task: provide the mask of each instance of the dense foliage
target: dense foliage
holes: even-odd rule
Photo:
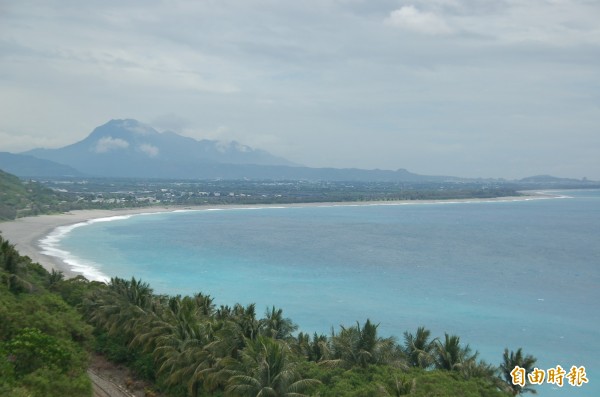
[[[85,315],[103,337],[102,349],[109,355],[115,355],[119,347],[130,354],[130,363],[155,382],[159,388],[174,396],[224,395],[229,396],[296,396],[309,395],[332,396],[399,396],[404,395],[427,396],[500,396],[513,394],[513,390],[496,367],[477,359],[477,353],[461,343],[459,336],[446,334],[443,339],[430,337],[428,329],[420,328],[414,333],[405,332],[403,344],[392,338],[378,335],[378,325],[368,320],[326,335],[293,334],[297,327],[281,310],[271,306],[259,319],[254,305],[214,306],[212,297],[201,294],[187,297],[154,295],[149,285],[135,279],[127,280],[113,278],[109,284],[95,289],[87,296],[82,306]],[[117,359],[127,361],[127,354],[121,354]]]
[[[91,384],[86,372],[88,356],[85,345],[92,341],[91,327],[83,321],[80,314],[59,296],[49,290],[63,277],[58,273],[49,273],[39,265],[31,262],[27,257],[20,256],[13,246],[0,237],[0,396],[58,396],[82,396],[91,395]]]
[[[522,353],[505,351],[502,366],[496,367],[477,359],[477,355],[454,334],[434,339],[426,328],[420,327],[414,333],[406,331],[400,344],[395,338],[379,336],[378,325],[369,320],[349,326],[344,326],[328,335],[297,333],[297,326],[276,307],[268,308],[260,318],[254,305],[215,306],[212,297],[199,293],[191,297],[155,295],[149,285],[135,279],[127,280],[114,278],[107,284],[88,281],[82,277],[65,280],[60,273],[50,273],[18,254],[12,245],[0,238],[0,395],[23,396],[90,396],[90,382],[85,373],[87,358],[85,348],[94,349],[113,361],[126,364],[141,377],[154,382],[156,391],[171,396],[301,396],[305,395],[334,396],[497,396],[517,395],[530,390],[511,385],[509,372],[516,364],[531,370],[535,359]],[[81,315],[91,324],[83,323]]]

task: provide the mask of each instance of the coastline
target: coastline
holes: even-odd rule
[[[515,196],[480,199],[476,198],[445,200],[409,200],[387,201],[353,202],[329,202],[286,204],[238,205],[202,206],[174,206],[103,210],[99,209],[89,210],[75,210],[60,214],[42,215],[20,218],[12,221],[0,222],[0,234],[13,245],[21,254],[29,257],[33,262],[37,262],[47,270],[61,271],[68,278],[83,274],[74,270],[74,269],[58,257],[43,253],[40,241],[49,235],[58,228],[100,219],[145,214],[192,211],[269,208],[320,207],[351,206],[406,205],[453,203],[494,202],[501,201],[525,201],[534,199],[559,198],[559,196],[537,191],[533,192],[529,191],[523,196]]]

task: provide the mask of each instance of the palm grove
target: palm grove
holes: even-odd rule
[[[85,371],[88,352],[94,350],[117,362],[125,363],[141,377],[154,382],[154,392],[170,396],[403,396],[492,396],[515,395],[534,390],[513,385],[509,373],[517,364],[531,372],[536,359],[518,351],[505,350],[502,363],[497,367],[478,359],[477,354],[454,334],[432,339],[431,332],[422,326],[414,332],[404,332],[402,341],[378,335],[378,325],[369,320],[340,328],[329,335],[297,333],[297,326],[276,307],[268,308],[261,318],[253,304],[216,307],[212,297],[199,293],[193,296],[155,295],[149,285],[135,279],[127,280],[114,278],[107,284],[89,281],[82,277],[66,279],[58,272],[50,273],[17,252],[14,247],[0,237],[0,394],[14,396],[42,396],[91,395],[91,387]]]

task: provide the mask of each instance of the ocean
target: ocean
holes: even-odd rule
[[[481,201],[385,205],[235,208],[114,217],[59,228],[40,243],[45,252],[59,257],[91,279],[105,279],[110,276],[135,277],[150,283],[156,293],[185,294],[200,292],[214,296],[216,304],[256,303],[259,316],[271,305],[281,308],[305,332],[330,333],[332,328],[372,319],[383,336],[395,335],[401,343],[404,330],[414,332],[421,324],[432,330],[432,335],[457,334],[489,363],[500,364],[504,347],[536,356],[539,369],[585,367],[589,382],[581,387],[545,385],[537,386],[539,396],[600,396],[600,356],[598,339],[600,324],[600,190],[561,191],[562,198],[503,201]]]

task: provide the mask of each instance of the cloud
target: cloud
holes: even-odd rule
[[[392,26],[419,33],[430,35],[445,35],[453,33],[454,30],[439,16],[433,13],[420,11],[413,6],[404,6],[399,9],[392,11],[386,19],[385,23]]]
[[[109,151],[114,150],[125,149],[129,147],[129,143],[123,139],[117,138],[113,138],[109,136],[108,137],[104,137],[98,140],[94,149],[96,153],[105,153]]]
[[[180,132],[191,126],[190,120],[177,114],[173,113],[169,113],[167,114],[159,115],[152,120],[151,124],[156,127],[162,130],[168,130],[178,132]]]
[[[111,119],[143,119],[160,131],[171,130],[196,139],[234,140],[312,166],[406,168],[423,173],[449,173],[459,175],[522,177],[540,170],[506,170],[497,145],[486,144],[492,137],[502,137],[502,153],[532,159],[536,155],[551,165],[559,152],[564,166],[586,162],[588,169],[600,170],[597,155],[581,156],[598,147],[600,60],[600,1],[587,0],[388,0],[376,2],[360,0],[322,0],[305,3],[252,0],[149,2],[90,0],[72,7],[62,1],[7,2],[0,13],[0,89],[0,150],[25,150],[37,147],[60,147],[83,139],[89,131]],[[435,151],[431,141],[452,148],[461,143],[465,151],[445,157]],[[522,148],[521,140],[556,142],[556,150],[541,151],[535,143]],[[100,150],[118,150],[119,143],[107,141],[99,145]],[[600,179],[580,166],[577,175]],[[147,139],[128,146],[144,157],[139,146]],[[437,133],[453,139],[439,142]],[[484,147],[473,145],[474,139],[486,143]],[[540,130],[553,138],[539,138]]]
[[[144,153],[150,157],[156,157],[159,153],[159,149],[156,147],[152,145],[148,144],[143,144],[138,147],[140,151]]]
[[[28,150],[32,148],[47,148],[59,146],[62,142],[59,141],[56,136],[45,136],[41,137],[36,135],[19,131],[19,133],[15,135],[14,130],[12,132],[0,130],[0,141],[3,144],[0,151],[9,151],[15,153]]]
[[[147,125],[143,124],[130,120],[125,120],[121,122],[121,126],[129,131],[139,135],[146,135],[150,134],[155,133],[154,129],[151,127]]]

